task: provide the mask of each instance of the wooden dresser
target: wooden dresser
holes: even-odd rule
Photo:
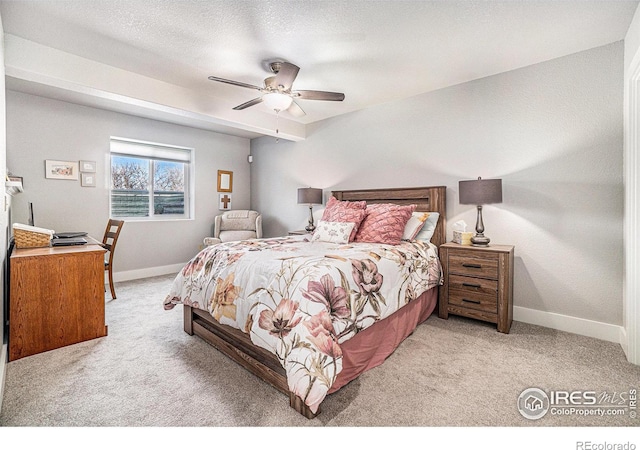
[[[439,317],[447,319],[449,314],[453,314],[477,319],[497,324],[497,330],[504,333],[509,333],[513,314],[513,281],[514,247],[509,245],[491,245],[487,247],[464,246],[453,243],[445,243],[439,247],[439,255],[442,263],[444,278],[444,285],[440,287],[439,296]]]
[[[80,246],[14,249],[9,261],[10,279],[9,312],[9,361],[65,346],[108,335],[105,323],[104,263],[105,250],[99,245],[90,243]]]

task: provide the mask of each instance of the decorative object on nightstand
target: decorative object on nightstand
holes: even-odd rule
[[[439,246],[439,254],[443,270],[444,282],[439,291],[439,317],[447,320],[449,313],[495,323],[499,332],[509,333],[513,314],[513,288],[514,246],[508,245],[494,245],[486,247],[463,246],[450,242]]]
[[[502,202],[502,179],[489,179],[483,180],[479,176],[477,180],[459,181],[459,200],[460,204],[472,204],[477,206],[476,235],[471,238],[471,243],[475,246],[488,246],[490,239],[484,236],[484,226],[482,218],[482,205]]]
[[[298,204],[308,204],[310,213],[308,224],[305,228],[306,231],[310,233],[315,230],[313,215],[313,204],[322,204],[322,189],[314,188],[308,187],[310,188],[298,188]]]

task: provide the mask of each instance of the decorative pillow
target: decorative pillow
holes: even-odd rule
[[[402,240],[413,240],[424,225],[426,221],[430,214],[426,212],[413,212],[406,225],[403,233]]]
[[[320,221],[317,226],[313,234],[311,241],[318,241],[335,243],[340,244],[345,244],[349,242],[350,235],[355,226],[355,224],[351,222],[332,222]]]
[[[414,240],[429,241],[433,235],[435,229],[439,218],[439,212],[428,212],[429,215],[425,221],[423,226],[415,237]]]
[[[337,200],[334,196],[331,196],[327,202],[325,208],[325,212],[330,209],[336,207],[340,208],[355,209],[366,209],[367,206],[366,201],[341,201]]]
[[[345,201],[340,201],[332,196],[328,201],[321,220],[327,222],[350,222],[355,224],[350,236],[349,241],[353,241],[355,237],[357,230],[366,214],[366,202],[364,201],[353,202]]]
[[[408,221],[417,205],[408,205],[404,206],[392,204],[372,204],[367,206],[367,214],[361,224],[356,234],[355,241],[360,242],[366,242],[381,243],[395,245],[399,244],[403,236],[404,230]]]

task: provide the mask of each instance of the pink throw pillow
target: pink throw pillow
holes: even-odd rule
[[[396,245],[401,242],[406,225],[417,205],[374,204],[367,205],[367,213],[358,230],[355,239],[356,242],[366,242]]]
[[[346,201],[340,201],[332,196],[328,201],[321,220],[327,222],[347,222],[354,223],[354,227],[350,234],[349,241],[354,241],[358,227],[359,227],[366,214],[366,208],[367,206],[365,201],[358,201],[354,202]]]

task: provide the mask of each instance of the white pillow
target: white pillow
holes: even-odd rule
[[[313,234],[311,241],[317,241],[344,244],[349,242],[350,235],[356,223],[348,222],[337,222],[319,221],[317,226]]]
[[[430,241],[438,221],[439,216],[439,212],[414,212],[405,227],[405,230],[403,236],[403,240],[415,240]]]
[[[423,212],[413,212],[410,217],[405,226],[404,231],[402,236],[402,240],[413,240],[421,229],[429,216],[429,213]]]

